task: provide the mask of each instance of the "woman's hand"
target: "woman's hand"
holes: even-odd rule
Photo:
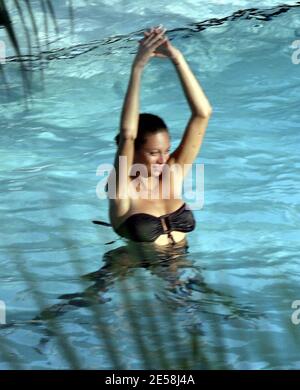
[[[143,39],[139,41],[140,46],[139,47],[138,52],[134,60],[133,65],[133,66],[137,66],[144,67],[151,57],[156,56],[156,52],[157,48],[161,46],[168,39],[163,35],[165,31],[166,30],[161,30],[163,29],[153,31],[151,28],[151,32],[147,33],[147,34]]]
[[[169,58],[172,60],[176,60],[180,54],[181,54],[179,50],[172,45],[168,39],[167,37],[162,44],[158,47],[157,47],[153,53],[154,56],[162,58]],[[152,28],[149,33],[148,31],[144,32],[145,37],[149,37],[152,34],[158,34],[159,30],[159,28],[154,29]],[[167,30],[165,29],[162,31],[164,32]]]

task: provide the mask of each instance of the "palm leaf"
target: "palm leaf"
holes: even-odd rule
[[[4,27],[7,36],[13,48],[20,67],[20,73],[22,78],[24,95],[25,99],[31,92],[31,73],[27,71],[31,69],[30,62],[33,57],[33,49],[35,49],[32,41],[32,37],[34,38],[37,50],[37,54],[35,54],[41,61],[42,57],[42,45],[39,38],[40,27],[36,21],[30,0],[23,0],[23,2],[16,0],[13,1],[20,21],[20,25],[24,31],[28,53],[26,53],[26,58],[28,62],[25,62],[25,55],[21,52],[19,40],[16,30],[19,30],[19,26],[13,24],[5,0],[0,0],[0,26]],[[46,38],[46,46],[49,50],[49,15],[54,27],[55,34],[59,35],[59,30],[53,5],[50,0],[40,0],[40,6],[42,10],[44,18],[44,27]],[[2,63],[0,61],[0,74],[8,95],[10,94],[9,83],[5,74],[5,69]],[[69,11],[71,27],[71,35],[74,31],[74,18],[72,0],[69,3]],[[44,85],[44,79],[43,68],[40,66],[42,85]],[[28,28],[26,20],[26,13],[29,17],[30,29]]]

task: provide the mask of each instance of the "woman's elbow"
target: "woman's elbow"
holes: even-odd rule
[[[206,116],[209,117],[212,115],[213,111],[213,109],[211,105],[209,105],[206,111]]]
[[[209,118],[212,114],[213,110],[211,106],[206,107],[208,108],[203,109],[202,108],[200,112],[198,112],[194,113],[194,116],[197,116],[203,118]]]

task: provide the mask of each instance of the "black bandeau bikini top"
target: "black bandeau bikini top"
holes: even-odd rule
[[[134,241],[145,242],[154,242],[161,234],[167,234],[173,240],[170,234],[171,231],[189,232],[195,228],[195,221],[192,212],[185,202],[180,208],[173,212],[157,217],[150,214],[142,213],[134,214],[130,216],[117,228],[115,230],[119,235]]]

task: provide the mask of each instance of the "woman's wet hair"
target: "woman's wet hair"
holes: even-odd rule
[[[142,113],[139,115],[139,119],[137,137],[135,140],[135,150],[138,150],[144,143],[145,145],[147,135],[152,134],[154,134],[163,131],[168,131],[168,129],[163,119],[156,115],[148,113]],[[117,145],[119,144],[120,136],[120,134],[117,134],[116,138],[115,136],[115,141]]]

